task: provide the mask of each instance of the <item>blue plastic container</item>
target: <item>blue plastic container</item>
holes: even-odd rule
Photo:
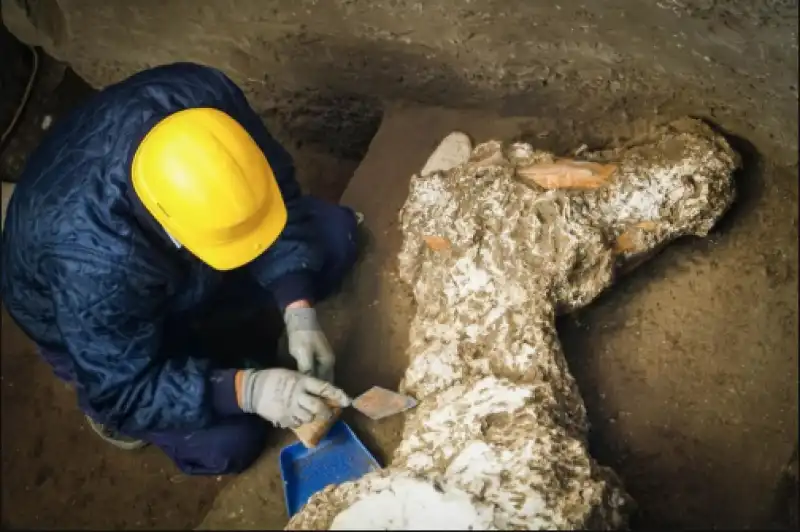
[[[308,449],[299,441],[283,448],[280,453],[280,467],[284,490],[287,512],[291,518],[308,500],[312,495],[330,485],[357,479],[369,472],[380,468],[378,462],[357,437],[345,422],[337,420],[323,440],[313,449]]]

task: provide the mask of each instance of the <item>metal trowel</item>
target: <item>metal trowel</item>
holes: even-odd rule
[[[418,404],[414,398],[394,392],[378,386],[374,386],[351,402],[351,406],[360,412],[373,420],[379,420],[415,407]]]
[[[378,386],[374,386],[351,402],[351,406],[373,420],[379,420],[403,412],[416,406],[417,402],[411,397],[388,390]],[[315,448],[338,418],[341,412],[341,408],[332,406],[333,415],[328,420],[316,420],[292,429],[300,441],[308,448]]]

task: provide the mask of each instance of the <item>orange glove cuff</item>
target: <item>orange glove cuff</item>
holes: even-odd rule
[[[240,370],[235,373],[234,380],[235,392],[237,403],[241,409],[242,406],[243,396],[243,383],[244,371]]]

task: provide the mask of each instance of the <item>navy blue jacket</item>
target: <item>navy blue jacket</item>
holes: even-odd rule
[[[166,348],[163,326],[168,314],[203,300],[217,275],[222,275],[174,246],[132,193],[129,172],[131,158],[141,139],[156,122],[181,109],[209,106],[224,111],[243,125],[262,149],[277,178],[288,212],[288,224],[278,239],[263,255],[244,267],[265,288],[264,297],[274,296],[280,306],[311,295],[313,275],[321,268],[322,254],[314,244],[310,216],[303,204],[291,157],[270,135],[240,89],[219,70],[183,62],[143,71],[102,91],[58,121],[28,161],[8,207],[2,253],[2,296],[8,311],[24,331],[44,350],[63,353],[71,360],[78,390],[104,423],[128,433],[170,429],[196,429],[210,425],[218,416],[237,413],[232,370],[215,370],[208,360]]]

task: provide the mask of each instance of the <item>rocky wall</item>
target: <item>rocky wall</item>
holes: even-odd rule
[[[662,120],[684,114],[703,115],[752,140],[760,150],[785,150],[784,156],[796,161],[797,69],[797,0],[743,0],[575,1],[486,0],[423,2],[408,0],[234,0],[108,1],[78,0],[2,0],[4,22],[21,40],[43,46],[52,55],[69,63],[94,86],[101,87],[148,66],[179,60],[201,61],[222,68],[241,84],[262,113],[296,138],[325,145],[336,154],[354,158],[362,154],[378,125],[382,100],[405,100],[434,105],[491,107],[510,114],[558,116],[567,128],[576,121],[596,123],[596,137],[586,140],[601,145],[609,141],[607,122],[628,122],[632,117]]]

